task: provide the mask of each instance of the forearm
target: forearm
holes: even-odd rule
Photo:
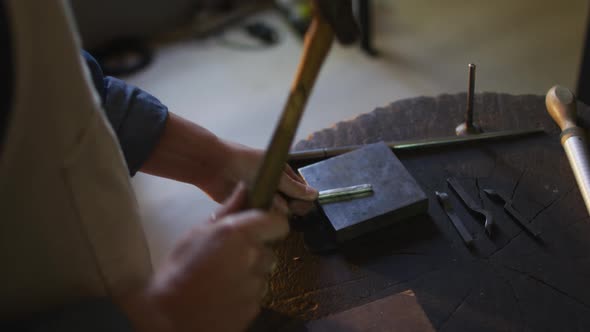
[[[152,153],[140,170],[146,173],[195,185],[206,191],[211,195],[215,196],[220,193],[213,193],[209,191],[219,187],[219,181],[228,181],[227,187],[232,188],[237,179],[232,179],[227,169],[231,163],[232,157],[236,152],[235,146],[221,139],[206,129],[181,117],[170,112],[161,137]]]
[[[220,139],[212,133],[200,126],[169,112],[169,117],[164,126],[162,134],[151,154],[140,170],[146,173],[195,185],[207,193],[211,198],[220,203],[226,200],[239,182],[245,182],[246,186],[251,186],[263,157],[263,151]],[[310,202],[314,201],[317,197],[317,191],[310,187],[287,166],[279,183],[278,192],[289,198],[289,206],[294,214],[303,215],[313,206]]]

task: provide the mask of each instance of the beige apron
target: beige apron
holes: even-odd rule
[[[3,319],[37,311],[41,311],[85,297],[115,295],[144,281],[151,271],[150,260],[126,166],[116,139],[101,110],[97,93],[93,90],[87,70],[80,55],[80,46],[67,4],[60,0],[6,0],[12,29],[15,76],[13,107],[0,161],[0,258],[2,265],[0,273],[0,314]]]

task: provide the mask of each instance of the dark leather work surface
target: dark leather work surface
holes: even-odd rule
[[[275,248],[280,264],[271,277],[268,296],[262,312],[251,328],[255,331],[423,331],[423,326],[442,331],[590,331],[590,222],[567,159],[559,141],[559,131],[546,112],[543,96],[484,93],[475,97],[475,120],[486,132],[511,129],[545,128],[545,133],[524,138],[418,151],[397,152],[397,156],[416,179],[429,198],[428,214],[360,238],[327,255],[315,255],[305,249],[302,233],[295,231]],[[458,94],[402,100],[318,132],[296,145],[297,150],[399,140],[453,135],[455,126],[463,119],[466,94]],[[469,213],[446,183],[447,177],[456,177],[474,199],[492,213],[497,225],[493,239],[486,237],[481,220]],[[483,192],[483,188],[493,188],[513,198],[515,208],[541,231],[542,242],[535,241],[504,212],[502,205],[489,199]],[[436,199],[434,191],[447,191],[456,212],[474,238],[474,248],[469,251]],[[579,124],[587,129],[590,122],[590,107],[578,104]],[[411,305],[407,298],[400,295],[412,293]]]

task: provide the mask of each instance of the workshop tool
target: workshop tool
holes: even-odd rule
[[[471,246],[473,242],[473,238],[461,220],[456,214],[453,208],[447,193],[435,191],[435,193],[440,204],[456,229],[462,238],[466,246]]]
[[[358,185],[340,188],[329,189],[320,191],[317,199],[320,204],[328,203],[332,203],[365,197],[372,195],[373,189],[371,184],[361,184],[363,185]]]
[[[576,125],[576,99],[573,93],[567,88],[560,86],[554,86],[548,91],[545,99],[547,111],[562,131],[561,136],[561,143],[564,148],[579,188],[587,209],[590,215],[590,168],[586,146],[586,140],[584,130]]]
[[[468,86],[467,97],[466,112],[465,121],[456,127],[456,135],[461,136],[476,134],[481,132],[480,128],[474,124],[473,119],[474,105],[473,107],[474,94],[476,65],[472,63],[468,65],[469,70],[468,77]]]
[[[487,133],[470,135],[461,137],[451,136],[435,138],[391,142],[385,143],[394,151],[398,151],[413,150],[425,148],[441,147],[467,143],[472,142],[511,138],[528,135],[541,133],[545,131],[540,128],[525,130],[512,130]],[[322,160],[358,149],[365,145],[353,145],[347,146],[329,148],[311,149],[307,150],[291,152],[288,158],[290,162],[302,162],[309,163]]]
[[[262,163],[248,197],[248,207],[253,208],[269,209],[270,207],[286,162],[289,150],[307,101],[323,62],[331,47],[335,31],[340,41],[344,43],[353,42],[356,38],[356,30],[350,27],[355,25],[352,16],[352,5],[351,0],[332,1],[326,0],[316,0],[318,5],[304,41],[304,48],[295,79],[292,85],[289,96]]]
[[[448,178],[447,181],[448,185],[453,189],[467,207],[471,211],[484,217],[484,228],[488,236],[491,237],[494,224],[493,217],[490,212],[482,208],[477,204],[475,202],[473,198],[469,195],[455,178]]]
[[[337,241],[342,242],[405,220],[426,212],[428,207],[428,198],[416,181],[386,144],[381,142],[367,145],[363,148],[298,169],[300,173],[308,184],[320,191],[333,188],[352,186],[360,184],[371,184],[373,194],[368,196],[339,202],[318,203],[334,230]]]
[[[540,232],[533,225],[529,223],[527,219],[514,209],[512,200],[506,196],[494,190],[490,189],[485,189],[483,190],[490,198],[504,202],[504,210],[515,220],[530,234],[534,237],[538,239],[540,238]]]

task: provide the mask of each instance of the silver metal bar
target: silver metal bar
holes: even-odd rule
[[[343,201],[363,197],[367,197],[373,193],[373,189],[371,184],[363,184],[354,186],[324,190],[320,191],[318,197],[318,202],[322,204],[327,203],[331,203]]]
[[[585,139],[581,136],[571,136],[565,140],[562,144],[564,148],[582,196],[588,211],[590,215],[590,165],[588,159],[588,153],[586,149],[586,144]]]
[[[516,130],[511,130],[463,136],[451,136],[425,139],[411,140],[392,142],[387,142],[388,146],[394,151],[407,150],[448,146],[472,142],[506,138],[523,136],[545,132],[542,128],[534,128],[536,129]],[[362,145],[354,145],[350,146],[346,146],[330,148],[321,148],[299,151],[294,151],[289,154],[289,161],[302,161],[318,159],[325,159],[355,150],[362,147]]]
[[[561,143],[565,150],[567,157],[572,169],[580,191],[589,214],[590,214],[590,169],[588,161],[588,153],[586,149],[586,142],[584,130],[576,125],[577,102],[574,94],[568,89],[562,86],[556,85],[547,92],[545,102],[548,112],[553,119],[562,131],[560,136]]]
[[[462,238],[466,246],[471,246],[473,243],[473,239],[470,232],[466,228],[461,219],[457,216],[451,203],[448,194],[444,192],[434,191],[437,197],[439,202],[445,211],[445,212],[455,227],[459,234]]]

